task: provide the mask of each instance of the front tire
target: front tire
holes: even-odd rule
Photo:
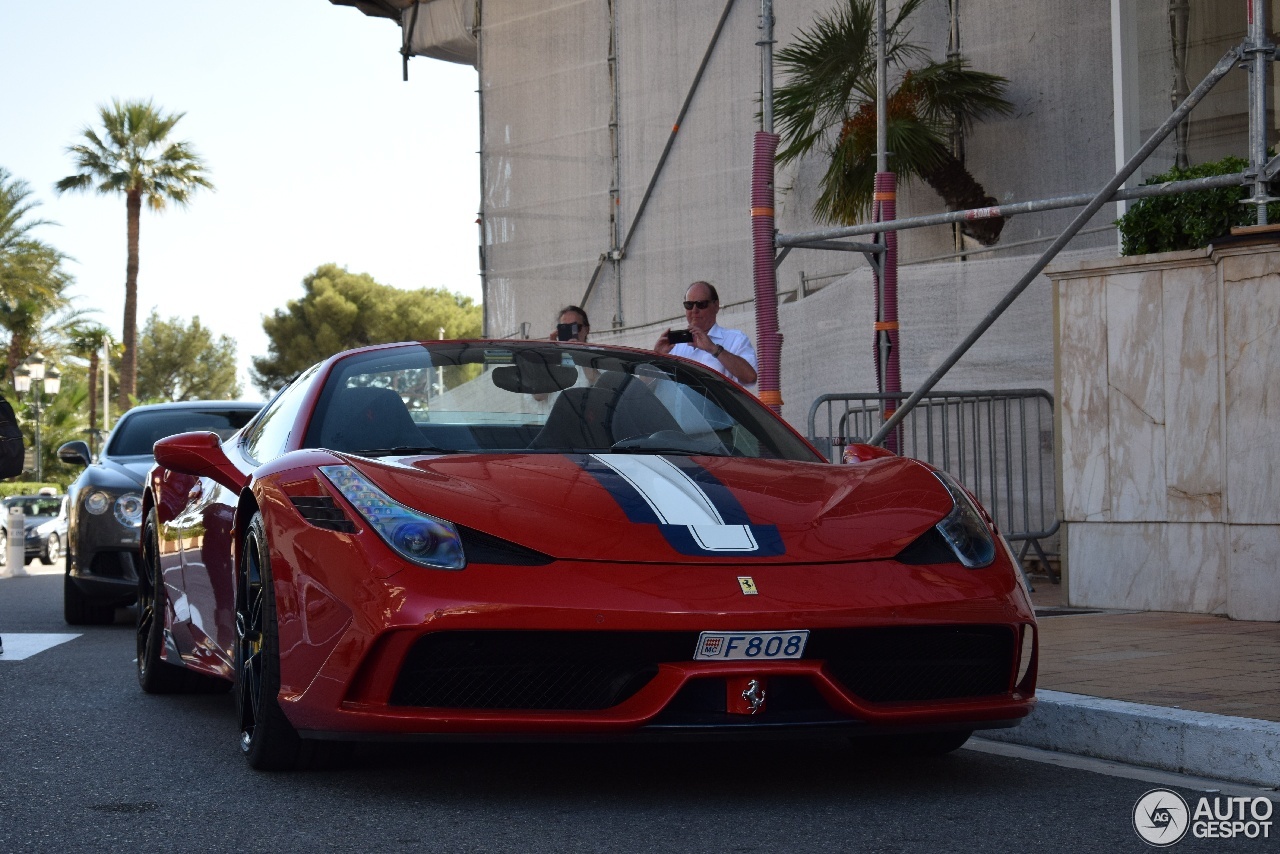
[[[115,610],[113,606],[105,606],[95,602],[85,595],[75,583],[68,573],[64,578],[64,619],[67,624],[75,626],[88,625],[106,625],[114,622]]]
[[[40,556],[41,562],[45,565],[52,565],[56,562],[60,555],[61,551],[60,539],[56,533],[51,533],[47,539],[45,547]]]
[[[314,745],[300,737],[279,706],[280,674],[278,627],[268,542],[262,514],[256,511],[251,520],[241,548],[236,599],[236,696],[240,719],[240,748],[252,769],[269,771],[293,770],[309,763]]]

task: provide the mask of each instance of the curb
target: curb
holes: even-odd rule
[[[1110,760],[1203,777],[1270,787],[1280,787],[1280,723],[1198,712],[1046,690],[1040,690],[1035,709],[1017,728],[981,731],[980,736],[985,739]]]

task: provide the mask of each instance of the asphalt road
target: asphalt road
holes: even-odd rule
[[[273,852],[361,851],[466,852],[752,852],[1147,851],[1131,825],[1134,804],[1157,783],[968,749],[941,758],[913,761],[864,759],[844,743],[362,746],[342,769],[284,774],[254,773],[238,755],[231,695],[156,697],[143,694],[134,679],[133,611],[121,611],[115,626],[75,630],[62,624],[60,575],[0,580],[0,634],[8,647],[24,633],[76,633],[80,636],[20,661],[0,659],[0,852],[130,851]],[[1184,838],[1172,851],[1278,851],[1274,832],[1269,840]],[[1178,790],[1189,800],[1202,794],[1189,779]]]

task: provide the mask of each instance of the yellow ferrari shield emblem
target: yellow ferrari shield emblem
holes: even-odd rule
[[[744,595],[758,595],[758,590],[752,577],[748,576],[739,576],[738,581]]]

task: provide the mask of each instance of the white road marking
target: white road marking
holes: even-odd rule
[[[3,645],[3,653],[0,653],[0,662],[23,660],[53,647],[82,636],[78,634],[22,633],[0,632],[0,641]]]

